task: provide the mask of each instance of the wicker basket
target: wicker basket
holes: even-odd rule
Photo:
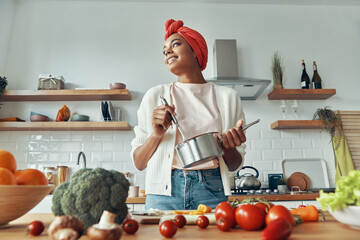
[[[39,76],[38,85],[38,90],[55,90],[64,89],[64,80],[63,76],[42,75],[41,75]]]

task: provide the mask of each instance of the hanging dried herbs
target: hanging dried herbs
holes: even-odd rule
[[[324,130],[329,133],[332,141],[335,136],[336,136],[340,135],[342,139],[343,135],[341,119],[340,115],[336,113],[329,109],[331,107],[326,107],[322,109],[317,109],[317,110],[314,114],[313,119],[316,120],[321,120],[323,121],[323,125],[322,130]],[[338,141],[334,149],[337,149],[339,146],[341,141]]]

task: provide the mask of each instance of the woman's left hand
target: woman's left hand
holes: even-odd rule
[[[246,142],[246,137],[242,129],[242,126],[244,122],[244,120],[240,119],[236,124],[236,126],[227,130],[227,131],[221,134],[222,144],[223,148],[226,149],[234,148],[241,145],[242,143]]]

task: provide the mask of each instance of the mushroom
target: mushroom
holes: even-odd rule
[[[83,233],[84,229],[83,223],[77,218],[69,215],[65,215],[63,216],[56,216],[52,223],[50,225],[48,229],[48,233],[52,240],[75,240],[81,237],[82,233]]]
[[[119,240],[122,234],[121,226],[113,222],[115,218],[115,214],[105,210],[102,215],[98,224],[95,224],[88,228],[87,233],[87,237],[91,240],[104,240],[102,239],[111,240]]]

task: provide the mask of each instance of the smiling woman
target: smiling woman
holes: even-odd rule
[[[241,127],[244,122],[244,115],[239,95],[232,89],[206,82],[202,74],[207,65],[208,53],[206,41],[199,32],[185,26],[181,20],[177,21],[170,19],[165,23],[165,40],[163,50],[165,65],[170,72],[177,76],[177,82],[153,87],[145,94],[138,111],[138,125],[134,129],[136,135],[132,143],[131,156],[136,167],[140,170],[147,168],[146,175],[146,208],[169,209],[197,209],[198,204],[204,204],[213,208],[220,202],[225,201],[230,193],[229,171],[235,171],[241,167],[245,153],[243,144],[246,139]],[[171,115],[176,115],[186,138],[213,132],[215,139],[219,135],[222,140],[221,146],[224,152],[224,156],[214,157],[191,167],[184,166],[175,152],[175,146],[182,142],[183,138],[178,129],[172,126]],[[170,100],[170,105],[161,102],[160,96]]]

